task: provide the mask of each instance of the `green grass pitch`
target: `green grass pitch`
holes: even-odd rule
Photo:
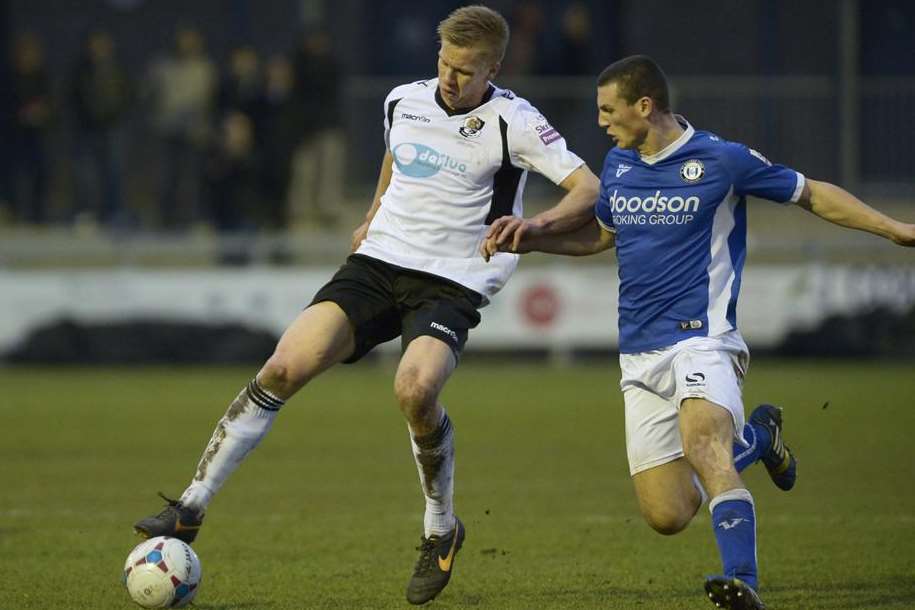
[[[618,368],[613,364],[555,367],[476,360],[470,355],[443,395],[457,432],[456,506],[469,531],[451,583],[431,607],[512,609],[553,608],[683,609],[712,607],[702,597],[703,577],[720,570],[706,508],[686,531],[674,537],[658,536],[641,521],[627,474]],[[0,369],[0,609],[9,610],[63,608],[114,609],[134,607],[120,583],[121,563],[136,542],[130,524],[161,507],[156,490],[177,495],[185,487],[217,418],[256,369],[252,368]],[[423,504],[403,422],[392,395],[392,367],[388,363],[336,368],[309,386],[285,407],[273,431],[213,502],[196,546],[205,575],[195,605],[199,610],[337,608],[407,608],[402,594],[416,555]],[[762,596],[772,609],[915,608],[915,369],[912,364],[780,362],[762,360],[752,365],[744,397],[749,408],[765,399],[786,408],[786,440],[799,456],[799,484],[790,494],[776,490],[759,464],[744,476],[757,501]]]

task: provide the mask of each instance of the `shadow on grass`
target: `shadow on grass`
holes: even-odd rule
[[[220,604],[203,604],[191,603],[189,607],[193,610],[239,610],[259,608],[265,608],[273,605],[273,603],[269,601],[260,601],[256,602],[250,601],[246,601],[242,602],[236,602]]]
[[[694,608],[698,600],[702,601],[704,593],[700,590],[663,590],[653,591],[649,588],[631,587],[618,587],[602,584],[591,587],[557,587],[541,589],[535,592],[528,592],[520,597],[518,591],[490,595],[464,594],[439,604],[445,607],[452,607],[448,601],[461,608],[479,606],[487,608],[522,607],[527,604],[531,607],[591,607],[596,608],[641,606],[647,608],[663,608],[672,610]]]
[[[888,607],[915,607],[915,580],[909,575],[900,575],[896,577],[885,577],[868,581],[850,582],[839,584],[827,584],[817,587],[783,587],[779,586],[767,587],[763,593],[770,593],[774,597],[780,598],[780,606],[792,601],[799,607],[805,607],[812,603],[819,607],[842,609],[847,608],[863,608],[874,609]]]

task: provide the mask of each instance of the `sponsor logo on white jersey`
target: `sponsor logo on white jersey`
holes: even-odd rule
[[[616,177],[620,177],[625,173],[632,169],[632,166],[621,163],[620,163],[616,171]]]
[[[418,178],[430,177],[441,171],[458,175],[466,173],[468,166],[468,162],[439,152],[431,147],[417,143],[400,143],[392,151],[395,163],[400,171],[407,176]]]
[[[548,145],[562,137],[556,129],[552,127],[543,115],[537,115],[537,116],[533,123],[533,127],[543,144]]]

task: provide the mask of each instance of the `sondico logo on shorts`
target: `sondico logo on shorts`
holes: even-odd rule
[[[659,225],[688,224],[693,220],[701,202],[699,197],[695,196],[683,197],[677,195],[669,196],[658,190],[653,194],[644,198],[636,196],[630,197],[619,195],[617,189],[610,195],[608,202],[613,213],[613,224],[618,225],[630,224],[635,225]]]
[[[458,175],[466,173],[468,167],[467,162],[441,153],[430,147],[417,143],[401,143],[394,148],[392,152],[395,163],[400,171],[407,176],[418,178],[430,177],[441,171]]]
[[[457,334],[449,328],[443,325],[433,321],[430,325],[432,328],[447,335],[452,338],[455,342],[459,341]]]
[[[706,382],[706,378],[704,374],[700,372],[696,372],[685,375],[686,387],[698,387],[705,386]]]

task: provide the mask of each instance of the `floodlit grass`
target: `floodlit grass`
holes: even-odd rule
[[[706,509],[680,536],[659,537],[641,521],[628,478],[617,367],[611,364],[559,368],[477,360],[470,356],[453,378],[444,396],[457,432],[456,506],[469,531],[450,585],[431,606],[439,608],[598,608],[679,609],[712,607],[703,600],[702,578],[720,569]],[[119,581],[122,564],[136,540],[130,526],[136,519],[159,510],[158,490],[177,496],[188,481],[216,420],[256,368],[0,369],[0,609],[133,608]],[[392,395],[392,369],[387,364],[335,368],[287,404],[272,432],[213,502],[196,546],[204,572],[196,609],[406,608],[403,590],[416,557],[423,505],[405,427]],[[762,594],[770,608],[915,608],[915,368],[911,363],[753,363],[745,393],[748,409],[764,399],[786,407],[786,440],[799,456],[800,483],[790,494],[775,489],[760,466],[753,466],[745,477],[757,501]]]

